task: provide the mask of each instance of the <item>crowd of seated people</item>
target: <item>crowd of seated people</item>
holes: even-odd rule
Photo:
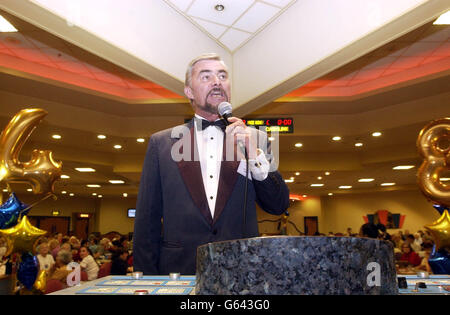
[[[391,242],[393,246],[396,265],[397,265],[397,272],[402,273],[413,273],[419,271],[425,271],[432,273],[428,261],[434,247],[434,241],[432,235],[427,231],[420,230],[413,234],[406,230],[404,232],[400,230],[391,235],[387,230],[385,226],[381,224],[366,223],[361,226],[359,233],[353,233],[351,228],[347,228],[347,233],[335,232],[337,233],[330,232],[326,235],[317,233],[316,236],[343,237],[341,236],[364,237],[379,239]]]
[[[67,276],[72,272],[72,268],[68,267],[71,262],[75,262],[79,264],[81,271],[81,281],[90,281],[110,274],[119,275],[125,275],[132,271],[132,257],[131,244],[126,237],[118,237],[111,239],[104,237],[99,239],[95,234],[91,234],[86,240],[81,240],[74,236],[67,236],[60,233],[55,233],[54,235],[41,237],[36,244],[34,253],[39,264],[39,270],[45,270],[47,274],[47,281],[52,280],[57,280],[61,282],[61,288],[67,287]],[[11,274],[17,267],[18,256],[15,253],[5,258],[6,248],[6,239],[0,236],[0,275],[7,274]]]

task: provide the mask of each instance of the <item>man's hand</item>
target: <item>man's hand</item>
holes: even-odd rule
[[[248,159],[255,159],[258,154],[257,151],[257,140],[254,133],[252,133],[249,127],[247,127],[241,119],[235,117],[231,117],[227,119],[231,124],[227,126],[225,131],[227,135],[234,137],[235,142],[240,142],[244,144],[248,155]],[[237,154],[242,154],[239,149]]]

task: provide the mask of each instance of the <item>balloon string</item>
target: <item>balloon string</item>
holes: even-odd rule
[[[22,213],[30,209],[36,205],[49,198],[50,197],[55,196],[55,197],[57,196],[52,193],[48,193],[45,197],[32,204],[26,208],[20,211],[20,217],[22,217]]]

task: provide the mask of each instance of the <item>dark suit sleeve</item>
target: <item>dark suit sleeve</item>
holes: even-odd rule
[[[162,197],[159,167],[157,139],[151,137],[149,143],[142,172],[136,210],[133,240],[134,271],[141,271],[145,274],[159,274],[158,266],[161,240]]]
[[[283,179],[277,170],[276,172],[270,172],[265,180],[261,181],[254,180],[253,183],[255,189],[256,195],[256,200],[259,206],[265,211],[271,214],[279,215],[285,212],[289,206],[289,190]]]
[[[289,206],[289,190],[285,182],[280,173],[276,170],[268,173],[267,179],[261,181],[255,180],[253,182],[256,194],[256,200],[259,206],[265,211],[271,214],[279,215],[285,212]],[[265,132],[259,135],[259,148],[262,149],[270,163],[274,162],[271,145],[270,141],[267,141],[267,135]]]

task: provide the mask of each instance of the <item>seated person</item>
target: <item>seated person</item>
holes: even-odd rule
[[[426,241],[422,243],[422,246],[424,251],[424,255],[421,261],[421,263],[417,268],[417,269],[429,272],[429,273],[433,273],[432,272],[431,268],[428,262],[430,256],[434,245],[433,243],[429,241]]]
[[[112,258],[112,262],[110,274],[113,275],[126,275],[129,270],[128,261],[128,251],[122,248],[118,248]]]
[[[413,251],[410,244],[406,242],[402,245],[402,250],[403,254],[401,255],[400,260],[401,261],[407,262],[409,264],[415,267],[421,264],[421,259],[418,254]]]
[[[49,279],[55,279],[61,281],[64,285],[66,288],[67,284],[67,276],[73,271],[67,269],[67,265],[71,262],[72,262],[72,254],[70,251],[64,250],[60,250],[57,255],[55,264],[51,270],[50,268],[49,275]]]
[[[40,270],[44,270],[48,273],[55,263],[53,256],[49,253],[49,246],[47,242],[43,242],[38,246],[38,250],[39,254],[36,256],[39,262],[40,268]]]
[[[81,246],[80,251],[80,256],[82,260],[80,263],[80,266],[82,270],[86,271],[88,278],[89,281],[97,279],[99,270],[99,267],[93,257],[91,252],[90,251],[89,247],[85,246]]]

